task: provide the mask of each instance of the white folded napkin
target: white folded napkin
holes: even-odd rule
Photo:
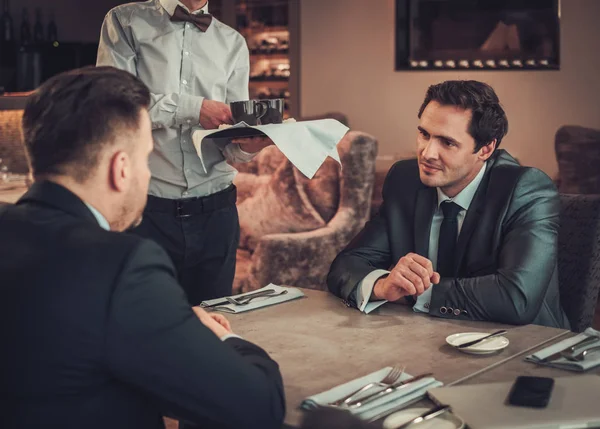
[[[584,360],[580,362],[574,362],[562,357],[558,359],[547,362],[541,362],[541,360],[553,354],[569,348],[582,340],[590,336],[600,337],[600,332],[589,327],[584,332],[559,342],[526,357],[525,360],[531,362],[541,365],[549,366],[572,371],[583,372],[596,367],[600,365],[600,350],[595,351],[585,356]],[[576,349],[576,354],[588,348],[600,346],[600,341],[595,343]]]
[[[368,420],[385,412],[394,410],[403,405],[408,405],[424,397],[427,391],[432,388],[444,385],[432,377],[426,377],[397,390],[359,407],[353,408],[346,408],[340,407],[339,409],[346,410],[364,420]],[[306,398],[301,404],[301,408],[308,410],[312,410],[321,407],[325,407],[370,383],[381,381],[390,371],[392,367],[387,367],[367,375],[348,382],[321,393]],[[410,374],[404,373],[399,381],[407,380],[412,377]],[[380,389],[375,387],[365,392],[364,395],[368,395],[373,393]]]
[[[225,300],[222,298],[218,298],[201,302],[201,306],[206,306],[206,309],[212,311],[219,311],[229,313],[240,313],[257,309],[285,302],[303,297],[304,293],[300,289],[289,287],[284,287],[271,284],[257,290],[233,296],[231,298],[239,299],[249,294],[253,294],[260,291],[271,289],[275,291],[273,295],[286,291],[287,293],[277,296],[267,296],[254,298],[246,305],[237,305],[226,302],[217,306],[211,306]]]
[[[203,161],[202,150],[202,143],[203,139],[210,136],[211,139],[229,139],[243,136],[239,128],[250,128],[269,137],[294,166],[307,177],[311,179],[329,155],[341,164],[337,149],[337,145],[350,128],[333,119],[291,122],[287,123],[251,126],[243,122],[222,130],[209,130],[199,129],[192,132],[192,140],[199,156]],[[257,135],[256,131],[249,134]]]

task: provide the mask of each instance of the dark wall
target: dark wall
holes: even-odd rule
[[[42,22],[46,30],[49,15],[53,10],[58,30],[59,40],[65,42],[97,42],[99,37],[102,22],[105,15],[112,7],[128,2],[120,0],[10,0],[10,9],[14,24],[17,40],[19,36],[19,30],[22,20],[22,11],[24,7],[28,7],[30,23],[33,27],[35,17],[34,10],[39,7],[42,11],[43,17]]]

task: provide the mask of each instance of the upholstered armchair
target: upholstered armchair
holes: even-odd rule
[[[239,166],[242,170],[235,182],[238,187],[238,209],[240,216],[241,236],[234,287],[235,292],[253,290],[271,283],[324,290],[327,272],[334,258],[361,229],[369,217],[374,177],[377,142],[373,136],[351,130],[338,145],[342,166],[341,170],[335,161],[328,159],[311,181],[306,178],[284,158],[276,147],[266,148],[250,165]]]
[[[592,325],[600,291],[600,195],[573,195],[561,194],[560,228],[558,238],[558,271],[561,302],[566,314],[570,321],[572,331],[581,332]]]
[[[600,130],[568,125],[560,128],[555,135],[555,149],[559,169],[558,186],[560,192],[570,194],[600,194],[600,160]]]

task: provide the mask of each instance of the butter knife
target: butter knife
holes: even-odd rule
[[[455,346],[456,348],[460,349],[472,346],[481,342],[485,340],[499,336],[504,334],[508,331],[506,330],[500,330],[493,333],[483,337],[476,340],[465,342]]]
[[[363,398],[358,399],[348,403],[347,406],[351,408],[357,408],[389,394],[396,391],[401,389],[415,382],[433,375],[432,373],[425,373],[413,377],[403,381],[397,382],[385,389],[374,393],[367,396]]]
[[[263,296],[268,296],[276,291],[273,289],[266,289],[264,290],[258,291],[240,296],[238,295],[236,299],[244,300],[249,298]],[[204,301],[200,303],[200,308],[209,308],[224,305],[231,304],[226,298],[220,300],[213,303],[208,304]]]
[[[553,361],[562,357],[562,355],[565,351],[570,350],[574,351],[579,348],[585,346],[592,344],[600,340],[600,337],[594,336],[590,336],[578,342],[571,346],[565,348],[544,358],[538,360],[538,362],[545,363]]]
[[[416,424],[433,419],[434,418],[451,410],[451,407],[448,405],[442,405],[432,409],[428,410],[415,418],[399,426],[395,427],[395,429],[405,429],[411,425]]]

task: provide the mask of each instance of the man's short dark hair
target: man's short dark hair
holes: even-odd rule
[[[469,133],[475,140],[475,152],[495,139],[497,148],[508,131],[508,121],[505,113],[493,88],[487,84],[475,80],[461,81],[446,81],[429,87],[422,105],[417,116],[420,118],[427,105],[434,100],[442,105],[456,106],[472,112],[471,122],[469,128]]]
[[[141,109],[147,109],[150,103],[150,92],[141,80],[129,73],[112,67],[87,67],[59,74],[45,82],[29,99],[22,119],[24,141],[30,163],[35,177],[50,175],[69,175],[79,182],[83,182],[97,166],[100,154],[104,146],[113,141],[118,134],[138,129]]]

